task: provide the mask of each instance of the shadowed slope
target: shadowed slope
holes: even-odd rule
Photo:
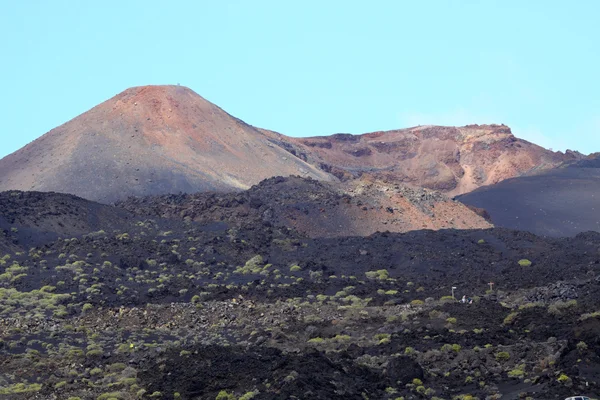
[[[585,231],[600,231],[600,157],[596,155],[575,163],[535,175],[510,179],[493,186],[485,187],[459,197],[458,200],[466,204],[487,209],[495,225],[508,228],[529,231],[540,235],[561,236],[572,236]]]
[[[228,114],[187,88],[176,86],[147,86],[131,88],[57,128],[0,161],[0,190],[22,190],[55,191],[74,194],[88,199],[107,203],[132,195],[142,195],[213,190],[245,189],[265,178],[276,175],[298,174],[329,181],[330,176],[270,143],[261,132]]]
[[[116,205],[139,215],[150,215],[155,217],[183,219],[198,222],[225,221],[231,224],[248,227],[255,227],[264,224],[293,228],[311,237],[367,236],[379,231],[402,232],[423,229],[436,229],[452,228],[459,229],[488,228],[492,226],[482,217],[462,204],[451,200],[445,195],[425,189],[416,189],[394,184],[389,184],[379,181],[358,180],[342,184],[331,184],[294,177],[275,177],[264,181],[247,191],[227,194],[201,193],[182,195],[169,195],[140,198],[131,198]]]
[[[122,209],[89,201],[72,195],[57,193],[9,191],[0,193],[0,232],[3,232],[4,242],[26,247],[43,244],[51,240],[55,240],[59,237],[70,238],[101,230],[111,231],[115,229],[122,230],[127,230],[133,222],[133,215]]]

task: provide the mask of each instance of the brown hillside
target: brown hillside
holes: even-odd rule
[[[369,133],[361,135],[339,134],[328,136],[304,138],[290,138],[271,131],[262,130],[275,143],[297,156],[343,179],[352,178],[366,174],[445,192],[452,195],[469,192],[479,187],[496,183],[505,179],[523,175],[532,171],[550,169],[564,162],[582,158],[581,154],[574,152],[553,152],[514,136],[506,125],[470,125],[461,127],[423,126],[399,130]]]
[[[222,221],[234,225],[253,229],[265,223],[274,226],[286,226],[313,237],[367,236],[379,231],[402,232],[425,229],[484,229],[492,227],[485,219],[461,203],[451,200],[445,195],[427,189],[411,188],[401,185],[363,179],[342,183],[327,183],[295,177],[275,177],[264,181],[248,190],[240,193],[203,193],[132,198],[116,205],[138,215],[149,215],[169,219],[175,218],[204,223]]]
[[[228,114],[187,88],[178,86],[146,86],[132,88],[125,91],[48,133],[0,161],[0,190],[21,190],[54,191],[74,194],[87,199],[108,203],[131,195],[145,195],[212,190],[234,190],[245,189],[265,178],[277,175],[300,175],[328,181],[332,176],[308,164],[269,142],[261,132]]]

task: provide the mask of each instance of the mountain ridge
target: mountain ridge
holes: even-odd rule
[[[428,125],[388,131],[378,131],[359,135],[339,134],[301,138],[290,138],[272,131],[262,130],[277,144],[303,159],[332,173],[342,180],[351,179],[364,174],[387,178],[421,187],[442,191],[452,196],[468,192],[479,187],[497,183],[505,179],[530,173],[536,170],[554,168],[566,162],[576,161],[584,157],[580,153],[571,151],[564,153],[550,151],[532,143],[515,137],[507,125],[468,125],[461,127],[452,127]]]
[[[70,193],[90,200],[109,203],[132,196],[140,196],[211,191],[237,191],[246,189],[269,177],[298,175],[324,181],[351,180],[364,176],[368,179],[390,181],[444,192],[452,196],[533,171],[553,168],[565,162],[574,162],[582,158],[579,153],[555,153],[515,137],[506,125],[470,125],[463,127],[424,126],[358,135],[336,134],[329,136],[294,138],[269,130],[255,127],[229,114],[187,87],[171,86],[140,86],[127,89],[84,113],[50,131],[22,148],[0,160],[0,190],[47,191]]]

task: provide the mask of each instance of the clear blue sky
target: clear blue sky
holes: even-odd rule
[[[576,149],[586,153],[600,151],[600,23],[600,1],[537,1],[533,0],[503,1],[401,1],[312,1],[249,1],[144,1],[4,0],[0,12],[2,94],[0,98],[0,158],[130,86],[181,83],[248,123],[294,136],[322,135],[339,132],[360,133],[425,124],[460,125],[474,123],[506,123],[517,136],[557,150]]]

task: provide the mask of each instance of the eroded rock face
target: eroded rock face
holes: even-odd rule
[[[552,168],[564,162],[581,159],[582,155],[576,152],[556,153],[515,137],[508,126],[502,125],[470,125],[462,127],[422,126],[405,129],[356,135],[341,134],[308,138],[291,138],[268,131],[263,131],[275,143],[297,154],[304,154],[306,161],[321,168],[343,180],[347,180],[366,175],[394,180],[444,192],[453,195],[469,192],[479,187],[496,183],[505,179],[523,175],[533,170],[543,170]]]

